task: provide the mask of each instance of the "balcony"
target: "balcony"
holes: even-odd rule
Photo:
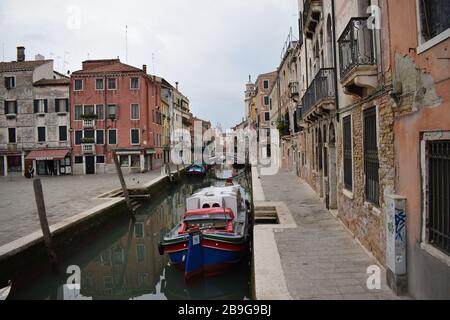
[[[289,84],[289,96],[291,99],[295,98],[299,96],[298,83],[297,81],[290,81]]]
[[[340,80],[346,94],[353,95],[361,97],[364,92],[364,88],[375,88],[378,86],[377,73],[376,56],[374,48],[374,36],[372,30],[368,28],[367,22],[368,18],[353,18],[346,27],[338,41],[339,51],[340,75]]]
[[[83,155],[87,155],[88,154],[92,155],[95,154],[96,149],[95,148],[95,144],[91,143],[85,143],[81,144],[81,151]]]
[[[336,88],[335,83],[335,68],[321,68],[318,72],[314,79],[306,91],[302,99],[302,107],[300,113],[301,119],[306,122],[311,122],[325,115],[329,114],[329,112],[335,109]]]
[[[82,121],[82,125],[84,129],[95,128],[96,120],[92,119],[83,119]]]
[[[304,3],[303,22],[304,32],[307,39],[312,39],[315,32],[318,24],[322,15],[322,7],[323,5],[322,0],[305,0]]]

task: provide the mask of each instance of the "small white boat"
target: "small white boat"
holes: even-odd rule
[[[9,280],[8,286],[4,288],[0,289],[0,300],[6,300],[10,292],[12,286],[12,282],[10,281]]]

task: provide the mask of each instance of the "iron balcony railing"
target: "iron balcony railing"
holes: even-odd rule
[[[323,101],[329,99],[335,99],[336,95],[335,76],[335,68],[323,68],[318,71],[316,76],[306,91],[302,99],[302,105],[301,114],[302,116],[306,114],[315,106],[319,104]]]
[[[368,26],[368,17],[363,18],[352,18],[340,37],[338,41],[339,51],[340,75],[341,79],[345,78],[353,68],[360,66],[370,66],[376,64],[376,59],[374,49],[374,38],[372,30]]]

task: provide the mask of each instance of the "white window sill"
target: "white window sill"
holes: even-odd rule
[[[443,263],[450,267],[450,256],[447,255],[441,251],[437,249],[431,245],[423,242],[421,242],[420,247],[429,254]]]
[[[450,38],[450,27],[449,29],[429,40],[421,44],[417,49],[417,54],[420,54],[432,48],[433,47],[449,38]]]
[[[364,208],[366,209],[373,214],[379,217],[381,214],[381,210],[377,207],[371,203],[370,203],[366,201],[364,203]]]
[[[353,192],[350,191],[346,189],[342,189],[342,192],[344,196],[352,200],[354,199],[354,195]]]

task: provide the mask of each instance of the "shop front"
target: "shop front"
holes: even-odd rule
[[[26,158],[27,163],[31,161],[36,175],[46,176],[57,175],[64,175],[72,173],[71,166],[71,158],[69,154],[69,150],[65,149],[59,150],[35,150],[30,152]],[[31,164],[30,163],[27,168],[28,171]]]

